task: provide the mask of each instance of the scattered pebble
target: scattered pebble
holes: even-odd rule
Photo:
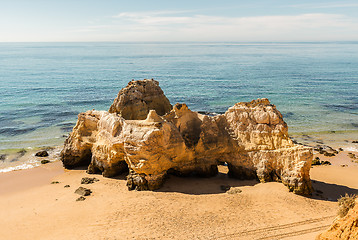
[[[356,140],[354,141],[351,142],[353,143],[358,143],[358,141]]]
[[[332,157],[336,155],[334,153],[324,152],[324,156],[331,157]]]
[[[319,146],[318,144],[318,146],[314,148],[314,150],[319,152],[319,153],[324,155],[325,156],[331,157],[336,155],[337,153],[338,155],[338,151],[329,146]]]
[[[3,161],[5,160],[7,155],[5,154],[1,154],[0,156],[0,160]]]
[[[312,165],[321,165],[321,162],[319,157],[316,157],[312,162],[311,166]]]
[[[53,182],[50,183],[52,184],[57,184],[61,183],[57,181],[53,181]]]
[[[83,196],[89,196],[92,192],[91,190],[86,188],[80,187],[79,188],[75,190],[75,194],[76,193]]]
[[[236,187],[232,187],[226,192],[229,194],[237,194],[242,192],[242,190]]]
[[[86,198],[82,196],[80,196],[80,197],[75,200],[77,201],[84,201]]]
[[[320,161],[320,159],[321,158],[317,157],[312,161],[312,165],[311,163],[312,167],[314,165],[331,165],[331,162],[327,161]]]
[[[71,186],[69,185],[65,185],[64,188],[69,188]]]
[[[96,178],[94,178],[85,177],[81,179],[81,184],[91,184],[96,182],[100,180]]]
[[[340,166],[342,167],[348,167],[348,165],[344,164],[342,165]]]
[[[16,153],[18,153],[20,157],[25,155],[27,151],[25,149],[21,149],[21,150]]]
[[[348,153],[348,156],[353,159],[356,159],[358,157],[356,155],[352,153]]]
[[[321,165],[331,165],[331,162],[327,161],[321,161]]]
[[[40,151],[35,154],[36,157],[45,157],[49,156],[48,152],[44,150],[42,151]]]
[[[46,160],[41,160],[41,164],[46,164],[50,162],[49,160],[45,159]]]

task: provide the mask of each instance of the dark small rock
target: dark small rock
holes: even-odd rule
[[[44,150],[42,151],[40,151],[35,154],[36,157],[45,157],[49,156],[48,152]]]
[[[57,184],[61,183],[57,181],[53,181],[53,182],[50,183],[52,184]]]
[[[71,186],[69,185],[65,185],[64,188],[69,188]]]
[[[94,178],[85,177],[81,179],[81,184],[91,184],[100,180],[96,178]]]
[[[229,185],[220,185],[220,188],[221,190],[226,192],[227,191],[231,188],[230,187]]]
[[[75,194],[76,193],[83,196],[89,196],[92,192],[91,190],[86,188],[80,187],[79,188],[75,190]]]
[[[339,148],[338,150],[340,151],[344,151],[343,148]]]
[[[331,157],[335,156],[335,153],[326,152],[325,151],[324,156]]]
[[[237,194],[242,192],[242,190],[237,187],[232,187],[226,192],[229,194]]]
[[[46,160],[41,160],[41,164],[46,164],[50,162],[49,160],[45,159]]]
[[[348,165],[344,164],[342,165],[340,166],[342,167],[348,167]]]
[[[25,149],[21,149],[21,150],[16,153],[18,153],[20,157],[25,155],[27,151]]]
[[[327,151],[321,150],[318,151],[319,153],[324,155],[326,152]]]
[[[327,161],[323,161],[322,160],[321,165],[331,165],[331,162]]]
[[[7,155],[8,154],[0,154],[0,160],[3,161],[6,159]]]
[[[312,165],[321,165],[321,162],[319,157],[316,157],[312,162],[311,166]]]
[[[358,141],[356,140],[354,141],[351,142],[353,143],[358,143]]]
[[[86,198],[82,196],[80,196],[80,197],[75,200],[77,201],[84,201]]]

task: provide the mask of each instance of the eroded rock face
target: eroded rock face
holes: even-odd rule
[[[97,131],[97,125],[103,114],[109,114],[105,112],[93,111],[86,111],[88,112],[78,114],[78,120],[75,126],[69,136],[65,141],[64,147],[61,153],[61,159],[63,163],[65,168],[74,168],[74,167],[87,165],[90,163],[92,154],[92,145],[96,142],[96,138],[93,133]]]
[[[139,81],[132,81],[128,83],[127,87],[123,88],[118,94],[118,95],[109,109],[109,113],[116,113],[120,115],[127,120],[144,120],[149,112],[149,110],[155,110],[159,115],[163,115],[167,113],[171,110],[172,106],[160,87],[158,82],[152,79],[147,79]]]
[[[316,240],[324,240],[353,239],[358,239],[358,198],[356,198],[355,208],[350,209],[346,216],[342,218],[336,218],[334,222],[328,230],[322,233],[318,236],[317,236]]]
[[[110,112],[94,110],[79,114],[78,122],[66,142],[61,155],[64,166],[68,168],[76,166],[89,164],[88,173],[102,172],[104,176],[113,176],[129,169],[128,184],[128,189],[147,190],[159,189],[168,173],[184,176],[189,175],[212,176],[218,173],[217,165],[227,162],[229,170],[229,175],[241,179],[251,179],[258,178],[261,182],[272,181],[282,181],[293,192],[305,195],[311,193],[312,189],[309,174],[312,158],[312,148],[294,144],[288,136],[287,126],[278,110],[266,99],[260,99],[245,103],[237,103],[224,114],[216,116],[207,116],[192,111],[184,104],[176,104],[169,112],[169,103],[155,80],[131,81],[126,88],[122,89],[111,107]],[[158,98],[143,93],[152,92],[145,89],[157,89]]]

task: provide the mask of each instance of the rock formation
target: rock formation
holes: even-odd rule
[[[128,83],[127,87],[124,88],[119,92],[117,97],[114,101],[109,110],[110,113],[116,113],[120,115],[127,120],[143,120],[147,117],[148,111],[154,109],[159,115],[163,115],[169,112],[172,108],[172,106],[160,87],[158,82],[152,79],[150,80],[146,79],[142,81],[132,81]]]
[[[353,239],[358,239],[358,198],[355,199],[356,203],[354,208],[350,209],[346,216],[342,218],[337,217],[334,222],[328,230],[318,236],[317,236],[316,240],[324,240]]]
[[[153,80],[131,81],[127,87],[120,91],[109,111],[89,111],[79,114],[78,121],[72,132],[66,141],[61,156],[64,166],[68,168],[83,165],[88,165],[88,173],[102,172],[104,176],[113,176],[129,169],[129,174],[127,178],[127,185],[129,189],[145,190],[152,190],[160,188],[167,174],[208,176],[212,176],[218,173],[217,165],[227,163],[229,170],[229,175],[241,179],[253,179],[258,178],[261,182],[274,181],[281,181],[292,191],[298,194],[310,194],[312,190],[309,174],[312,158],[312,149],[293,143],[288,135],[287,126],[278,110],[266,99],[259,99],[246,103],[237,103],[222,115],[210,116],[191,111],[185,104],[177,104],[172,107],[160,88],[158,82]]]

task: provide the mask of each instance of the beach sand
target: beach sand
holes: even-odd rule
[[[0,174],[0,239],[312,239],[330,225],[336,216],[338,207],[337,200],[342,194],[358,192],[358,166],[347,156],[347,152],[341,152],[335,157],[325,157],[317,154],[323,161],[327,159],[333,163],[329,166],[314,166],[311,170],[311,177],[315,191],[311,198],[296,195],[290,192],[283,184],[274,182],[262,183],[255,181],[244,181],[227,178],[227,167],[221,166],[218,176],[211,178],[182,178],[171,176],[159,191],[128,191],[126,187],[125,175],[114,178],[104,178],[100,175],[89,175],[83,170],[64,170],[59,161],[31,169]],[[80,196],[74,192],[80,185],[89,188],[94,192],[83,201],[75,201]],[[239,188],[243,192],[235,194],[229,194],[220,189],[220,185],[228,185]],[[87,185],[80,184],[81,178],[86,176],[97,178],[101,181]],[[57,180],[57,184],[50,183]]]

